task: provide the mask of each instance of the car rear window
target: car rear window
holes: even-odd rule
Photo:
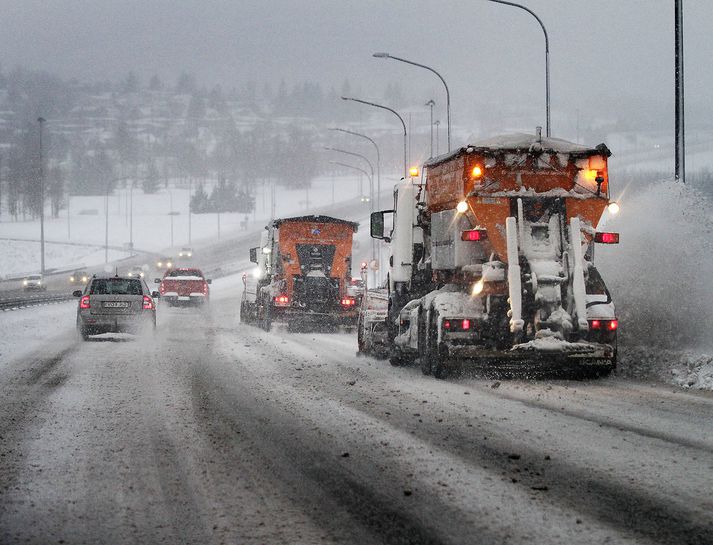
[[[93,282],[90,289],[90,294],[97,295],[142,295],[142,288],[140,280],[130,279],[112,278],[110,279],[98,279]]]
[[[202,273],[198,270],[194,269],[174,269],[168,273],[167,277],[202,277]]]

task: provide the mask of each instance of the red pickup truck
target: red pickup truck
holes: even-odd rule
[[[203,305],[209,303],[209,284],[211,284],[211,280],[205,278],[201,270],[194,268],[174,268],[165,273],[163,279],[155,279],[155,282],[160,284],[159,288],[159,292],[163,301],[167,302],[169,306],[182,305]]]

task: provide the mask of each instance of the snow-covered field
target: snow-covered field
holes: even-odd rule
[[[133,215],[130,208],[129,192],[119,188],[109,199],[108,238],[110,247],[121,248],[131,240],[133,229],[133,243],[136,250],[171,253],[189,245],[188,189],[172,188],[161,190],[153,195],[145,195],[138,189],[133,192]],[[46,258],[46,269],[66,269],[78,266],[90,266],[104,263],[104,251],[106,224],[104,196],[76,196],[71,199],[69,221],[66,208],[57,219],[47,217],[45,222]],[[12,222],[4,214],[0,226],[0,279],[40,271],[40,244],[25,241],[39,241],[40,233],[39,220]],[[317,178],[309,191],[276,189],[275,217],[313,212],[317,208],[361,196],[360,181],[357,177]],[[196,246],[242,230],[253,230],[261,228],[270,216],[271,204],[269,186],[258,189],[255,212],[247,216],[235,213],[190,215],[191,246]],[[110,251],[110,261],[128,256],[128,252]],[[394,181],[384,178],[381,184],[385,188]],[[362,190],[368,193],[368,182],[361,183]],[[67,245],[71,243],[93,246]],[[177,215],[168,215],[172,209]],[[366,212],[370,206],[364,203]]]

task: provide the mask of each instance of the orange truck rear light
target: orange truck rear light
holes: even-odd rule
[[[619,233],[607,232],[596,232],[593,240],[597,243],[610,244],[619,244]]]

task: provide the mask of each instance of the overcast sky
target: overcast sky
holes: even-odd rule
[[[400,79],[405,86],[422,87],[443,103],[439,80],[427,72],[397,62],[371,58],[374,51],[384,51],[435,67],[449,83],[455,106],[471,101],[488,103],[514,101],[544,102],[544,39],[537,22],[524,11],[483,0],[365,0],[341,1],[257,0],[0,0],[0,61],[5,71],[18,64],[84,80],[121,79],[133,69],[145,80],[154,73],[171,82],[184,70],[195,74],[199,82],[230,87],[249,80],[292,83],[310,79],[338,89],[346,77],[366,96],[380,94],[386,81]],[[615,117],[623,102],[633,99],[655,115],[671,115],[673,96],[673,0],[519,0],[539,14],[550,34],[553,117],[577,109],[596,108],[603,117]],[[713,0],[685,0],[687,101],[690,110],[704,109],[713,95],[713,39]]]

